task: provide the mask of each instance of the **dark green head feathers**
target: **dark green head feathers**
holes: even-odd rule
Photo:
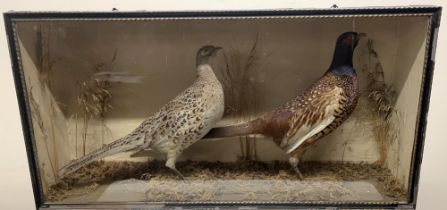
[[[338,38],[336,44],[333,59],[328,71],[332,72],[338,75],[353,75],[354,73],[353,64],[352,60],[354,51],[361,37],[365,36],[365,34],[350,31],[341,34]]]

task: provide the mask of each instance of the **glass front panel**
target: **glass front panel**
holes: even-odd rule
[[[31,116],[39,175],[46,203],[171,202],[294,202],[304,201],[385,202],[397,203],[407,200],[409,180],[425,58],[429,16],[371,17],[336,17],[328,18],[266,17],[262,18],[102,20],[48,20],[16,22],[15,29],[28,106]]]

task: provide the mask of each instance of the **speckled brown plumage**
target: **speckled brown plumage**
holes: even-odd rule
[[[327,72],[321,77],[309,88],[300,95],[274,110],[265,114],[259,118],[250,122],[236,125],[212,129],[205,138],[228,137],[255,134],[261,134],[272,137],[276,144],[289,155],[289,161],[295,171],[301,176],[297,166],[301,157],[308,147],[331,132],[343,123],[352,113],[357,103],[359,96],[357,78],[352,62],[353,53],[358,41],[360,35],[355,32],[347,32],[340,35],[337,42],[332,63]]]
[[[165,155],[167,160],[165,165],[173,170],[181,177],[183,177],[175,167],[176,160],[185,149],[200,139],[221,119],[224,109],[224,98],[222,86],[216,77],[209,63],[209,61],[216,53],[220,48],[209,46],[204,46],[197,52],[197,78],[193,84],[164,106],[157,112],[143,121],[138,127],[126,136],[111,143],[102,148],[92,152],[87,155],[69,163],[60,170],[60,174],[63,175],[74,171],[87,164],[103,157],[130,150],[134,150],[153,149]]]
[[[303,126],[308,125],[312,126],[327,117],[325,111],[329,106],[335,106],[333,110],[334,121],[331,123],[321,131],[314,135],[312,138],[317,138],[325,136],[342,123],[352,112],[357,104],[358,96],[357,80],[355,76],[337,76],[330,72],[328,72],[307,91],[282,107],[278,110],[289,109],[294,113],[290,120],[288,132],[285,133],[284,140],[290,140]]]

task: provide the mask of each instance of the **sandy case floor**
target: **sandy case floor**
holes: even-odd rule
[[[179,163],[178,168],[186,175],[186,180],[181,180],[165,167],[163,161],[152,161],[148,163],[138,162],[96,162],[63,179],[60,183],[51,187],[46,197],[49,203],[130,202],[135,201],[158,202],[177,202],[188,201],[192,202],[209,201],[309,201],[313,200],[336,201],[400,201],[405,199],[405,192],[392,176],[389,170],[374,164],[356,164],[336,162],[327,163],[315,162],[306,162],[300,165],[305,179],[301,181],[290,169],[286,162],[273,162],[269,163],[257,162],[240,162],[232,163],[210,162],[196,162],[188,161]]]

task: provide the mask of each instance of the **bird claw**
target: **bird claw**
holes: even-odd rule
[[[293,168],[295,172],[298,176],[299,179],[301,180],[305,179],[304,178],[302,174],[296,165],[294,168],[293,166]]]
[[[153,175],[149,173],[145,173],[141,175],[140,178],[142,180],[144,180],[149,181],[153,176]]]
[[[176,168],[172,168],[172,169],[183,182],[185,179],[185,178]]]

